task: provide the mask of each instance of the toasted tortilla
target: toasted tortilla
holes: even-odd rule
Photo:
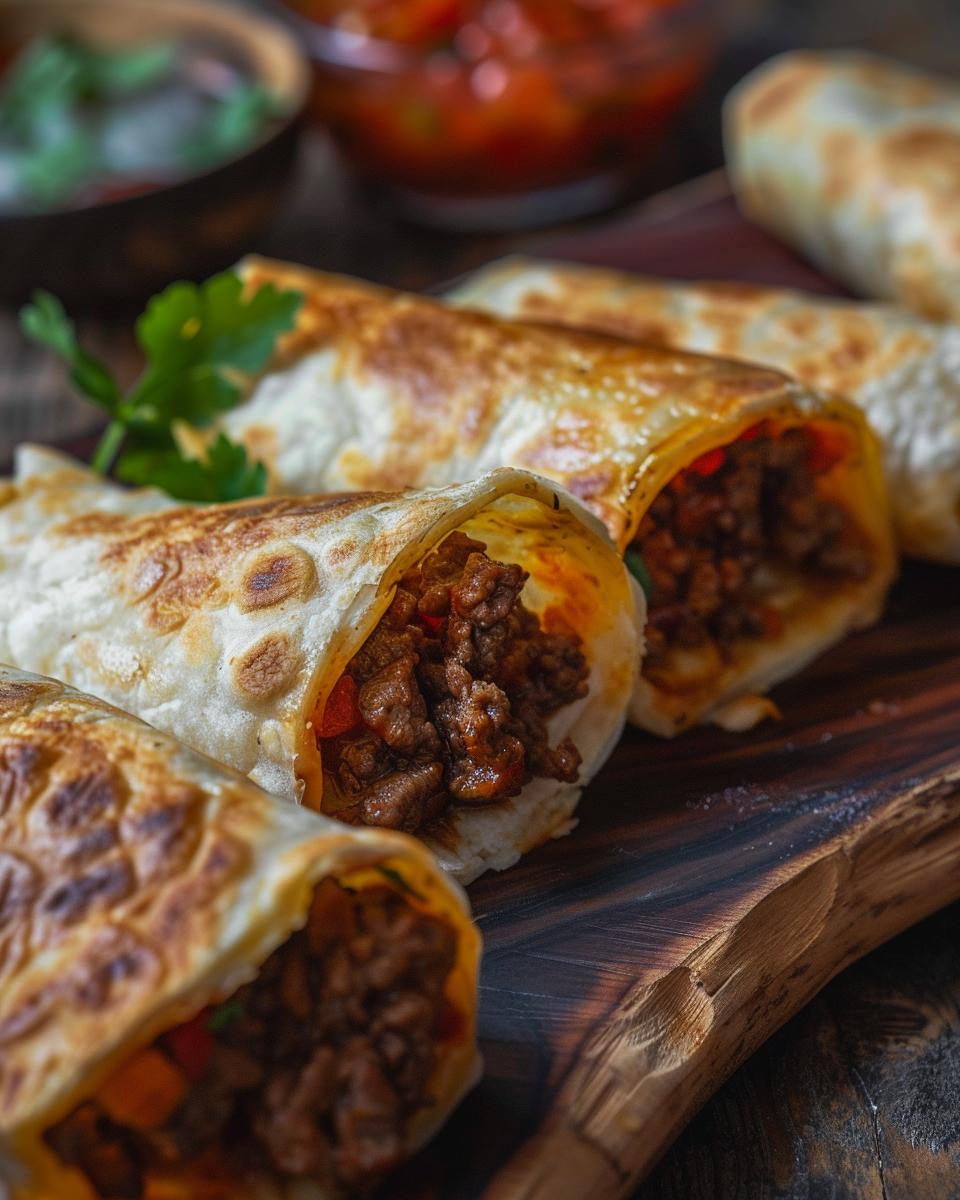
[[[593,329],[662,346],[753,361],[786,371],[804,383],[842,395],[857,404],[880,441],[897,538],[904,554],[947,563],[960,564],[960,327],[931,322],[898,306],[838,300],[786,289],[731,282],[685,282],[638,277],[606,269],[512,257],[476,272],[451,294],[451,301],[502,315]]]
[[[452,807],[421,834],[447,870],[463,881],[513,863],[524,851],[568,830],[581,789],[599,769],[620,734],[640,657],[641,601],[600,523],[561,490],[523,471],[495,471],[464,485],[409,494],[362,494],[262,499],[198,508],[179,508],[155,491],[124,491],[51,452],[24,448],[0,514],[0,660],[56,677],[121,707],[237,769],[271,792],[322,810],[324,780],[311,718],[388,607],[401,575],[457,528],[484,539],[493,558],[519,563],[531,574],[522,594],[529,609],[560,612],[580,636],[590,667],[588,695],[556,713],[548,725],[552,743],[570,735],[583,757],[576,784],[536,778],[516,798],[483,808]]]
[[[622,553],[629,546],[651,502],[672,477],[706,451],[724,445],[763,419],[785,426],[817,421],[844,430],[851,450],[830,484],[863,532],[875,560],[869,578],[825,593],[790,586],[783,634],[740,646],[732,659],[671,690],[639,678],[630,713],[633,722],[665,735],[707,718],[744,726],[743,696],[770,687],[849,631],[877,619],[894,568],[889,516],[874,443],[858,411],[845,402],[801,385],[775,370],[637,344],[599,335],[513,322],[285,264],[250,258],[240,268],[251,289],[267,283],[302,291],[305,298],[296,329],[282,339],[275,360],[254,386],[246,402],[223,417],[223,428],[267,465],[275,491],[428,485],[471,477],[493,465],[506,464],[544,473],[574,493],[604,522]]]
[[[397,872],[418,893],[417,906],[447,921],[458,932],[458,960],[447,983],[447,997],[463,1018],[461,1027],[439,1046],[439,1064],[427,1092],[431,1099],[407,1130],[407,1150],[413,1151],[440,1125],[478,1074],[475,1025],[479,939],[460,889],[442,874],[423,845],[401,834],[348,827],[268,795],[249,780],[120,711],[55,681],[0,666],[0,863],[5,917],[0,938],[0,1180],[13,1200],[96,1200],[84,1177],[60,1164],[41,1137],[137,1050],[255,977],[260,966],[306,919],[313,888],[325,877],[356,887],[385,883],[378,866]],[[286,1196],[320,1200],[324,1192],[307,1180],[285,1188],[275,1179],[238,1184],[235,1200]],[[182,1197],[196,1196],[185,1179]]]
[[[935,320],[960,317],[960,89],[954,81],[942,80],[869,53],[843,51],[785,53],[758,68],[734,89],[725,106],[726,151],[731,180],[744,213],[794,245],[821,268],[867,298],[896,300]]]

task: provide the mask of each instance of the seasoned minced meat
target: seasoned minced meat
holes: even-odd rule
[[[205,1178],[228,1168],[240,1175],[266,1170],[289,1176],[309,1176],[350,1191],[366,1190],[399,1161],[408,1118],[427,1100],[426,1085],[435,1067],[437,1036],[449,1020],[443,988],[455,961],[456,937],[449,925],[416,911],[392,887],[373,888],[355,893],[326,880],[316,891],[307,924],[267,960],[256,980],[242,988],[232,999],[160,1038],[153,1046],[185,1080],[184,1096],[159,1127],[134,1128],[106,1112],[96,1098],[85,1103],[46,1135],[61,1160],[83,1170],[103,1200],[143,1200],[147,1170],[172,1169],[199,1159]]]
[[[711,639],[723,649],[741,638],[758,638],[778,630],[776,613],[763,605],[754,582],[756,570],[764,560],[778,559],[827,575],[859,579],[869,574],[871,562],[867,547],[841,506],[817,495],[816,474],[826,466],[815,432],[806,427],[791,428],[774,437],[755,428],[738,441],[709,453],[675,478],[655,499],[640,527],[632,549],[641,555],[652,583],[648,617],[646,667],[658,666],[672,647],[698,647]]]
[[[535,776],[574,782],[581,757],[569,737],[551,748],[546,723],[557,710],[586,694],[588,669],[577,635],[547,632],[519,598],[528,575],[518,565],[498,563],[487,556],[485,544],[456,531],[402,579],[388,611],[348,667],[318,724],[326,786],[342,801],[334,815],[348,821],[414,831],[438,816],[450,805],[486,805],[514,796]]]

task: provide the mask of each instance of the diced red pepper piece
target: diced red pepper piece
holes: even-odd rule
[[[191,1081],[195,1082],[203,1076],[209,1064],[214,1048],[214,1039],[206,1024],[210,1012],[205,1009],[188,1022],[169,1031],[163,1037],[163,1041],[172,1056]]]
[[[433,1033],[439,1042],[458,1042],[462,1040],[466,1032],[467,1022],[461,1010],[448,999],[444,997],[439,1011]]]
[[[188,1090],[187,1072],[158,1049],[147,1047],[126,1060],[101,1086],[96,1094],[97,1101],[111,1119],[126,1126],[143,1130],[156,1129],[165,1124],[182,1102]]]
[[[703,477],[710,477],[723,467],[726,455],[723,447],[716,447],[697,458],[687,469]]]
[[[351,731],[362,721],[358,703],[358,686],[351,676],[344,674],[339,679],[328,696],[317,734],[321,738],[331,738]]]
[[[810,473],[815,475],[827,471],[846,456],[849,446],[846,434],[843,430],[835,426],[823,426],[813,425],[808,427],[810,441],[807,459],[807,466]]]
[[[767,421],[761,421],[744,430],[737,438],[738,441],[752,441],[767,433],[769,424]]]
[[[420,613],[419,618],[422,625],[429,633],[434,635],[439,632],[443,624],[443,617]]]

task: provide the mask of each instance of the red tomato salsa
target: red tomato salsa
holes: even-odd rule
[[[323,32],[316,64],[315,111],[362,173],[415,190],[450,196],[492,196],[534,190],[591,178],[637,174],[664,138],[671,117],[702,77],[708,55],[705,24],[689,16],[697,6],[690,0],[358,0],[285,0]]]

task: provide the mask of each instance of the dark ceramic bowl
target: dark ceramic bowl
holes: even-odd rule
[[[190,38],[216,45],[272,91],[282,115],[257,142],[240,155],[203,172],[134,196],[50,212],[0,215],[0,298],[19,302],[37,288],[46,288],[76,306],[141,300],[176,278],[201,278],[235,261],[249,246],[275,210],[293,170],[302,115],[309,89],[309,67],[294,39],[278,23],[248,9],[196,0],[0,0],[0,39],[17,46],[38,34],[69,32],[98,45],[111,47]]]

